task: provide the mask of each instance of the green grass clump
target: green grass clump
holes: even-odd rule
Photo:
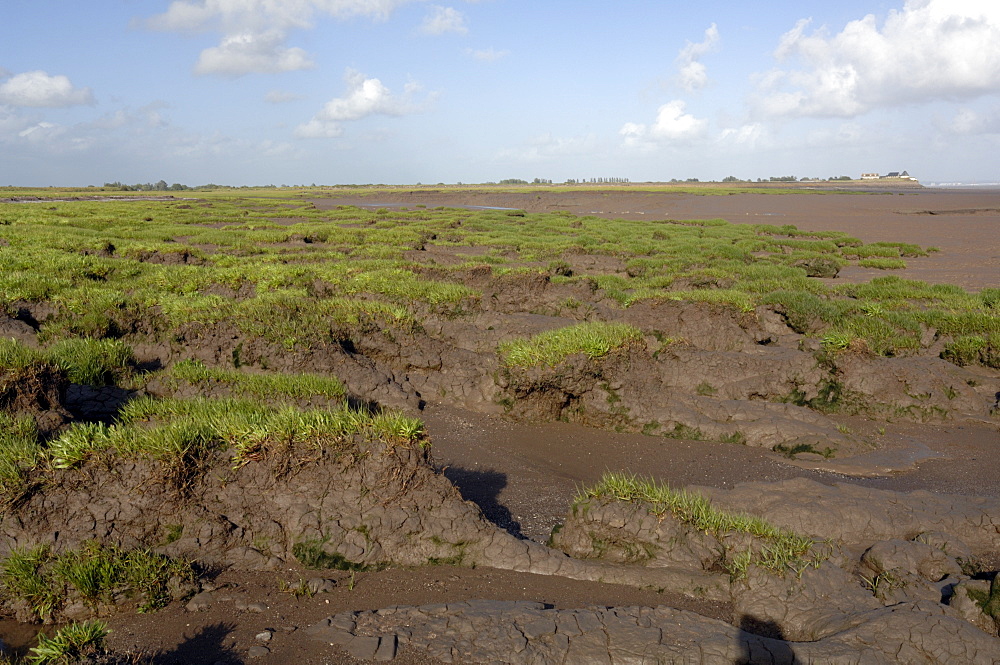
[[[986,336],[959,336],[952,342],[946,345],[941,355],[942,358],[960,366],[977,364],[1000,369],[1000,334],[993,334]]]
[[[119,340],[113,339],[65,339],[54,344],[46,349],[45,356],[55,364],[66,371],[68,379],[74,383],[98,386],[111,385],[128,372],[134,360],[133,350],[130,346]]]
[[[106,623],[99,621],[89,621],[80,623],[71,623],[57,630],[51,638],[42,633],[38,634],[38,645],[30,649],[31,655],[28,661],[29,665],[64,665],[81,661],[90,656],[99,654],[104,648],[104,640],[109,632]]]
[[[906,262],[898,258],[867,258],[859,260],[858,265],[862,267],[879,269],[884,270],[906,269]]]
[[[6,598],[25,601],[38,620],[50,620],[57,617],[60,610],[69,600],[80,600],[93,607],[116,604],[116,597],[123,595],[136,601],[138,610],[142,613],[161,608],[171,600],[170,589],[172,584],[194,580],[195,574],[191,564],[141,549],[128,550],[91,541],[77,549],[55,554],[45,545],[29,548],[16,548],[0,562],[0,595]]]
[[[15,417],[0,411],[0,508],[5,506],[21,497],[27,488],[31,471],[36,467],[43,455],[34,419],[29,417]]]
[[[173,365],[165,375],[171,379],[183,381],[192,385],[204,386],[216,383],[225,384],[235,396],[269,399],[278,396],[300,399],[318,396],[338,400],[343,399],[346,395],[346,388],[338,378],[307,373],[299,374],[253,374],[236,370],[226,370],[208,367],[199,360],[183,360]]]
[[[11,370],[22,370],[37,363],[44,361],[44,356],[36,350],[12,338],[0,338],[0,369]]]
[[[642,343],[643,339],[642,332],[629,324],[597,322],[587,322],[568,327],[540,333],[527,339],[518,339],[502,343],[498,350],[501,359],[507,365],[513,367],[555,366],[571,355],[581,353],[593,360],[607,355],[613,351]]]
[[[198,466],[197,462],[214,449],[229,451],[235,469],[271,454],[330,450],[334,452],[346,450],[355,444],[355,437],[378,440],[397,445],[421,444],[424,440],[423,424],[418,420],[390,411],[373,412],[345,407],[333,410],[302,410],[289,406],[275,408],[256,401],[232,399],[156,399],[145,397],[130,401],[120,411],[119,422],[109,426],[98,424],[75,424],[49,445],[48,454],[54,468],[68,469],[78,466],[90,457],[108,451],[127,458],[146,458],[163,462],[172,481],[184,481]]]
[[[582,488],[574,499],[574,510],[592,499],[611,499],[627,502],[644,502],[655,515],[668,514],[696,530],[709,533],[720,538],[731,532],[748,534],[761,541],[760,546],[727,558],[727,571],[735,578],[743,577],[749,564],[757,565],[778,572],[789,570],[798,572],[819,561],[813,550],[814,540],[777,527],[760,518],[744,514],[732,513],[714,508],[706,498],[696,493],[673,489],[650,479],[645,479],[629,474],[608,472],[595,485]]]
[[[33,349],[11,338],[0,339],[0,369],[23,370],[30,366],[45,363],[55,365],[64,371],[71,382],[98,386],[113,384],[129,372],[134,359],[132,347],[119,340],[111,339],[64,339],[42,350]]]

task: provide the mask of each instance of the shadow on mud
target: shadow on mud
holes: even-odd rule
[[[739,630],[737,637],[742,654],[733,665],[754,665],[758,663],[790,664],[799,663],[791,646],[785,639],[782,629],[776,622],[762,619],[745,613],[740,619]]]
[[[501,491],[507,484],[507,474],[492,470],[470,469],[454,466],[444,468],[444,476],[458,488],[463,499],[477,503],[487,520],[518,538],[525,538],[521,532],[521,524],[513,518],[508,508],[499,503],[498,498]]]
[[[158,652],[141,661],[145,665],[176,665],[182,663],[207,662],[238,663],[243,662],[243,656],[226,644],[227,638],[237,626],[222,622],[201,627],[190,637],[185,636],[185,640],[172,650]]]

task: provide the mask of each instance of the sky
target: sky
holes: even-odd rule
[[[836,2],[608,1],[429,0],[1,0],[0,5],[0,186],[85,186],[109,182],[253,185],[480,183],[512,178],[553,180],[627,177],[631,182],[787,176],[823,178],[905,170],[925,183],[1000,181],[1000,0],[840,0]]]

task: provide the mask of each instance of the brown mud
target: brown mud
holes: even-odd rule
[[[336,374],[357,399],[419,413],[427,427],[431,449],[385,447],[318,460],[294,475],[276,471],[277,459],[216,485],[212,475],[188,489],[184,502],[150,490],[155,469],[120,464],[91,478],[82,470],[12,510],[3,518],[4,549],[59,534],[61,547],[98,535],[125,544],[156,542],[173,522],[201,526],[161,549],[215,566],[196,599],[144,617],[122,612],[110,617],[112,648],[156,653],[155,663],[348,663],[385,654],[391,643],[396,663],[491,662],[505,647],[439,640],[440,649],[420,647],[421,629],[438,636],[435,615],[499,631],[566,621],[564,612],[590,607],[635,609],[612,617],[599,611],[572,615],[579,626],[589,621],[615,641],[614,621],[652,631],[664,619],[725,645],[726,661],[702,655],[691,662],[753,662],[754,648],[775,663],[822,657],[822,648],[850,654],[869,638],[941,623],[938,641],[914,648],[928,662],[944,662],[956,642],[978,663],[1000,648],[974,610],[960,621],[932,583],[973,584],[957,567],[962,556],[990,574],[999,564],[1000,430],[991,412],[1000,393],[1000,378],[994,370],[956,367],[936,358],[934,339],[915,357],[883,360],[848,354],[834,370],[816,367],[812,354],[774,312],[759,310],[747,318],[701,305],[638,306],[615,312],[576,285],[556,287],[543,279],[492,280],[470,272],[462,280],[483,290],[481,310],[463,318],[426,316],[425,334],[403,329],[365,331],[342,346],[293,355],[231,330],[191,328],[170,343],[136,347],[139,358],[165,366],[186,356],[224,367],[237,351],[245,365]],[[902,240],[943,250],[908,262],[901,276],[977,289],[997,285],[1000,263],[997,195],[908,189],[898,193],[699,196],[625,191],[515,194],[434,191],[379,195],[379,203],[486,206],[640,219],[714,218],[846,231],[866,241]],[[586,518],[566,513],[576,491],[609,470],[637,474],[679,487],[700,486],[722,505],[789,522],[818,538],[834,537],[834,525],[885,525],[837,535],[846,549],[787,589],[765,574],[735,585],[717,569],[720,545],[684,531],[626,532],[645,518],[621,519],[618,505],[599,506]],[[570,295],[590,303],[599,316],[683,336],[683,345],[662,344],[652,335],[643,344],[595,364],[571,359],[556,370],[513,370],[496,364],[497,342],[574,323],[573,315],[556,307]],[[716,552],[692,569],[663,564],[636,570],[593,556],[586,547],[611,533],[626,546],[689,539],[694,550]],[[858,586],[858,575],[908,577],[911,592],[878,599],[855,589],[841,599],[836,618],[778,604],[780,597],[819,597],[838,585]],[[782,401],[790,393],[814,401],[833,376],[858,399],[883,405],[855,416],[833,415]],[[591,633],[553,629],[508,662],[569,662]],[[305,570],[291,548],[303,534],[324,538],[329,549],[370,568],[352,573]],[[12,409],[45,413],[56,428],[70,413],[52,395],[54,379],[32,389],[0,394]],[[795,504],[817,496],[828,515],[814,524],[796,518]],[[666,640],[661,658],[697,651],[691,644]],[[404,605],[397,615],[414,627],[401,633],[393,613],[346,614]],[[954,557],[925,552],[940,531]],[[472,599],[530,601],[541,605],[462,605]],[[563,522],[571,526],[554,543],[573,558],[543,545]],[[861,268],[842,271],[839,279],[866,280],[875,275]],[[773,453],[772,446],[806,446],[794,459]],[[314,201],[320,207],[371,202],[341,198]],[[656,606],[684,611],[651,618],[640,610]],[[710,379],[713,395],[700,395],[697,387]],[[746,445],[718,442],[738,433]],[[303,582],[311,593],[287,592]],[[774,494],[773,504],[753,498]]]

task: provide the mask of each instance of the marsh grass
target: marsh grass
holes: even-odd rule
[[[760,542],[758,547],[741,552],[730,552],[725,566],[732,577],[739,578],[745,576],[748,565],[757,565],[776,572],[791,570],[799,573],[810,565],[816,565],[820,560],[819,555],[813,551],[814,540],[777,527],[758,517],[716,509],[704,496],[684,490],[677,490],[649,479],[644,479],[632,474],[607,472],[594,486],[584,486],[578,491],[573,503],[574,512],[592,499],[612,499],[625,502],[645,502],[653,514],[660,515],[667,513],[696,530],[709,533],[721,539],[728,533],[748,534]]]
[[[43,454],[43,450],[39,442],[39,438],[34,419],[30,417],[15,417],[0,411],[0,507],[18,499],[27,490],[30,473],[37,465]]]
[[[265,374],[210,368],[199,360],[183,360],[175,364],[163,374],[165,379],[185,382],[191,385],[206,386],[217,383],[226,385],[235,397],[251,397],[263,400],[272,399],[277,396],[298,399],[321,397],[333,400],[341,400],[346,397],[346,388],[336,377],[305,373],[299,374]]]
[[[358,437],[383,441],[395,445],[411,445],[424,443],[424,426],[419,420],[389,411],[375,412],[347,407],[331,410],[313,409],[301,410],[291,406],[275,408],[256,401],[235,399],[157,399],[145,397],[129,401],[120,412],[118,422],[110,426],[83,424],[72,425],[49,448],[50,457],[59,468],[74,468],[91,456],[108,451],[127,458],[145,458],[161,461],[174,477],[192,474],[200,461],[212,450],[229,451],[234,469],[273,454],[305,454],[326,450],[335,454],[354,448]]]
[[[101,621],[88,621],[79,623],[72,623],[60,628],[50,638],[43,633],[38,634],[38,644],[30,649],[31,655],[26,662],[30,665],[68,665],[99,654],[104,650],[104,640],[109,632],[107,624]]]
[[[541,333],[526,339],[517,339],[502,343],[499,347],[498,352],[502,360],[507,366],[514,367],[555,366],[571,355],[581,353],[593,360],[607,355],[612,352],[629,346],[643,343],[642,333],[636,328],[627,324],[596,322],[588,322]]]
[[[151,611],[165,606],[171,600],[170,585],[193,580],[196,574],[190,564],[142,549],[129,550],[90,541],[78,548],[55,554],[46,546],[13,549],[0,563],[0,592],[8,598],[25,601],[39,620],[53,619],[70,598],[78,599],[93,607],[116,604],[116,597],[123,596],[134,599],[140,612]]]
[[[711,303],[749,314],[762,305],[780,308],[796,331],[821,338],[829,333],[854,335],[871,354],[900,355],[915,352],[922,325],[959,346],[945,357],[982,363],[983,354],[961,354],[961,348],[1000,331],[1000,288],[972,294],[955,287],[879,276],[866,284],[831,286],[810,276],[822,265],[830,269],[856,264],[886,270],[903,268],[907,258],[923,256],[928,250],[906,242],[866,243],[840,232],[806,232],[789,225],[738,225],[719,220],[608,220],[560,212],[529,214],[519,211],[342,208],[322,211],[303,199],[306,189],[273,189],[198,191],[192,201],[60,202],[49,205],[0,204],[5,246],[0,248],[0,305],[11,313],[22,303],[48,303],[57,311],[41,325],[39,338],[44,344],[68,338],[170,338],[183,326],[230,323],[244,334],[260,336],[289,350],[334,343],[357,332],[420,324],[418,313],[435,312],[456,316],[473,309],[481,293],[463,282],[468,266],[434,267],[435,279],[428,278],[419,251],[434,245],[463,250],[479,265],[501,262],[512,271],[540,262],[554,283],[596,283],[600,296],[625,308],[649,299]],[[573,269],[573,256],[606,256],[626,266],[623,272]],[[721,194],[741,189],[697,187],[699,193]],[[237,296],[212,294],[213,289],[231,289]],[[195,259],[196,263],[169,263],[179,257]],[[356,189],[373,197],[378,188]],[[772,193],[791,190],[751,188]]]
[[[84,339],[70,338],[59,341],[44,349],[35,349],[11,338],[0,338],[0,369],[23,370],[33,365],[44,364],[55,365],[65,372],[68,379],[74,383],[100,386],[113,384],[131,372],[134,356],[132,348],[122,341],[113,339]]]

